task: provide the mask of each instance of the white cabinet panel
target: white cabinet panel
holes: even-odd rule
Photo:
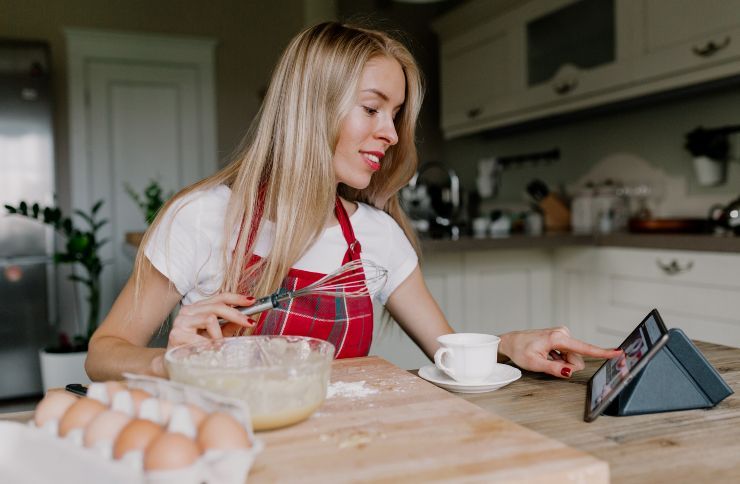
[[[576,251],[558,253],[556,274],[567,287],[558,292],[558,312],[576,321],[578,336],[600,345],[617,345],[651,308],[658,308],[668,327],[680,327],[692,338],[740,347],[740,275],[740,255],[637,249],[601,248],[587,256]]]

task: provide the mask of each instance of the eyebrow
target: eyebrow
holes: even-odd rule
[[[388,96],[386,94],[379,90],[374,88],[369,88],[362,91],[360,92],[367,92],[372,93],[378,96],[384,100],[384,101],[389,102],[390,100]],[[405,103],[406,102],[403,102],[397,106],[395,107],[399,109],[400,109]]]

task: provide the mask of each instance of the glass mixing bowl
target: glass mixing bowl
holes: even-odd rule
[[[199,387],[224,395],[240,399],[248,404],[254,430],[266,430],[291,425],[307,418],[322,404],[326,396],[334,350],[333,344],[319,339],[295,336],[243,336],[195,343],[170,349],[164,354],[170,380]]]

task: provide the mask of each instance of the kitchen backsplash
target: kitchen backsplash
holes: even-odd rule
[[[731,136],[731,160],[726,183],[716,187],[702,187],[697,183],[692,166],[692,157],[683,147],[685,134],[698,126],[713,127],[740,124],[740,87],[735,86],[685,97],[645,103],[641,106],[607,112],[578,119],[553,122],[538,128],[529,128],[507,133],[490,133],[455,139],[444,143],[444,157],[457,172],[465,189],[474,188],[478,160],[496,155],[503,156],[522,152],[560,148],[561,159],[552,163],[511,166],[501,174],[498,196],[482,201],[484,210],[499,207],[526,207],[529,201],[523,187],[533,178],[540,178],[556,189],[563,187],[571,192],[581,184],[589,181],[597,183],[609,178],[630,185],[646,185],[652,188],[648,204],[656,217],[705,217],[713,203],[725,203],[740,194],[740,135]]]

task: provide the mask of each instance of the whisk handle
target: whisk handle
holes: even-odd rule
[[[239,308],[238,309],[241,313],[248,316],[266,311],[274,308],[278,306],[279,302],[278,297],[275,294],[258,299],[253,305]]]

